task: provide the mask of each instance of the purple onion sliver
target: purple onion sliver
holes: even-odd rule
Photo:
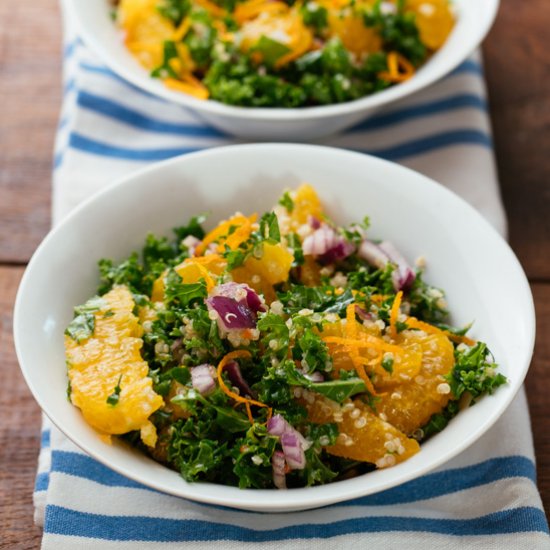
[[[219,295],[210,297],[206,301],[208,307],[216,311],[218,315],[218,320],[225,330],[239,329],[248,329],[255,328],[256,324],[255,316],[247,305],[226,296]]]
[[[373,315],[368,312],[359,306],[357,304],[355,308],[356,313],[360,319],[365,320],[373,320]]]
[[[246,292],[246,301],[249,308],[256,314],[261,311],[266,311],[267,309],[266,305],[263,303],[257,293],[252,289],[246,285],[244,285]]]
[[[281,451],[275,451],[272,456],[273,480],[275,486],[279,489],[287,489],[286,482],[285,467],[286,465],[284,453]]]
[[[281,415],[278,414],[273,416],[268,420],[267,425],[268,433],[271,435],[280,436],[291,427]]]
[[[382,248],[371,241],[367,240],[364,240],[359,247],[358,252],[359,257],[365,260],[371,265],[379,269],[383,269],[387,264],[390,260],[389,256],[386,253]]]
[[[324,224],[319,228],[305,238],[302,244],[302,248],[304,255],[309,255],[320,256],[324,254],[334,246],[337,242],[337,236],[333,229]]]
[[[296,434],[297,433],[284,433],[281,437],[281,443],[285,457],[286,462],[291,469],[303,469],[306,463],[305,454],[300,441]]]
[[[216,385],[212,374],[213,368],[212,366],[206,364],[193,367],[191,370],[192,387],[202,395],[207,395],[215,389]]]
[[[247,395],[250,397],[255,398],[256,396],[255,392],[251,389],[247,382],[242,375],[239,365],[235,361],[231,361],[225,365],[224,370],[227,374],[229,379],[233,385],[239,389],[240,395]]]
[[[309,215],[307,219],[308,224],[315,230],[319,229],[320,228],[322,224],[320,220],[316,217],[311,215]]]
[[[319,262],[324,265],[330,264],[344,259],[354,252],[355,248],[354,245],[349,242],[342,237],[340,237],[336,244],[326,252],[318,258]]]
[[[380,244],[380,248],[387,254],[391,262],[395,263],[397,267],[393,280],[395,289],[398,290],[404,290],[409,289],[416,277],[414,271],[407,261],[391,242],[385,241]]]

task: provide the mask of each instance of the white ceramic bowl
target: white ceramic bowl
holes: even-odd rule
[[[475,210],[451,192],[423,176],[395,164],[362,154],[316,146],[285,144],[264,144],[223,147],[179,157],[151,166],[106,188],[75,210],[47,236],[31,260],[23,278],[16,301],[14,323],[15,345],[23,373],[38,403],[55,424],[81,448],[117,472],[160,491],[205,502],[250,510],[283,511],[312,508],[380,491],[412,479],[444,463],[478,439],[499,418],[520,387],[529,366],[534,338],[534,308],[529,286],[520,265],[507,244]],[[371,216],[371,236],[389,238],[411,261],[421,254],[428,259],[427,280],[446,289],[455,324],[461,325],[475,319],[474,336],[488,343],[510,383],[458,415],[444,431],[425,443],[418,454],[402,464],[349,480],[312,488],[287,490],[246,490],[218,485],[185,482],[179,475],[119,441],[106,445],[65,397],[67,382],[62,333],[72,317],[73,305],[82,303],[96,292],[98,281],[97,260],[106,257],[120,260],[140,248],[148,231],[168,235],[172,227],[185,223],[190,216],[209,210],[212,224],[237,210],[260,213],[275,203],[283,188],[306,181],[315,185],[332,217],[341,224]]]
[[[485,37],[493,22],[498,9],[499,0],[454,0],[458,16],[457,24],[445,45],[408,81],[376,94],[351,102],[326,106],[290,109],[276,108],[245,108],[226,105],[212,100],[202,101],[169,89],[159,80],[151,78],[146,70],[134,58],[125,47],[120,33],[116,28],[110,16],[111,7],[108,0],[66,0],[65,5],[72,11],[79,26],[81,36],[113,71],[135,85],[153,94],[192,109],[211,125],[226,132],[240,137],[273,140],[301,140],[321,137],[345,129],[371,115],[382,107],[404,98],[430,85],[449,73],[470,55]]]

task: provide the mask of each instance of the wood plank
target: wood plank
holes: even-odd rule
[[[2,520],[0,524],[0,548],[38,548],[41,537],[41,530],[34,525],[32,497],[40,440],[40,410],[29,392],[20,372],[13,347],[12,326],[12,311],[16,290],[23,272],[22,268],[10,267],[0,267],[0,344],[0,367],[2,374],[2,382],[0,386],[0,455],[0,501],[2,505]]]
[[[536,306],[537,322],[537,335],[533,360],[526,381],[526,386],[529,404],[537,465],[538,485],[546,512],[550,518],[550,432],[549,428],[550,408],[550,400],[548,396],[550,385],[550,284],[531,284]]]
[[[484,46],[485,66],[490,97],[491,117],[493,126],[499,173],[505,205],[509,216],[510,241],[531,280],[550,279],[550,257],[547,251],[550,244],[550,224],[547,217],[550,210],[550,154],[550,56],[548,52],[548,29],[550,25],[550,12],[548,0],[508,0],[503,2],[495,25]]]
[[[0,2],[0,121],[0,260],[4,262],[26,262],[49,228],[52,160],[54,139],[61,99],[61,24],[57,0],[42,0],[34,2]]]

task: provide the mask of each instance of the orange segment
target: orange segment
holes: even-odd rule
[[[157,9],[158,0],[121,0],[117,9],[119,26],[124,30],[126,43],[129,49],[146,68],[152,69],[162,64],[163,60],[163,41],[172,39],[175,30],[173,24],[159,13]]]
[[[388,421],[407,434],[412,434],[419,428],[426,424],[432,415],[441,411],[447,404],[451,397],[450,389],[443,376],[449,374],[454,365],[454,349],[448,338],[443,334],[425,334],[412,331],[405,331],[397,336],[396,343],[408,350],[421,354],[421,367],[412,378],[403,373],[399,373],[400,383],[388,383],[382,378],[375,380],[375,386],[389,389],[386,393],[380,394],[380,400],[376,405],[377,412],[385,415]]]
[[[242,38],[240,47],[243,52],[253,51],[263,36],[288,47],[289,51],[275,62],[278,67],[286,64],[307,52],[313,42],[313,36],[311,32],[303,23],[302,16],[295,10],[291,10],[282,2],[273,2],[260,7],[250,7],[252,14],[256,9],[261,13],[253,19],[243,23],[240,32]],[[262,61],[260,52],[255,51],[260,57],[257,61]],[[244,17],[242,11],[240,17]]]
[[[80,408],[86,421],[102,434],[122,434],[135,430],[141,430],[142,439],[148,446],[154,446],[156,442],[156,430],[148,419],[151,414],[163,405],[163,399],[152,390],[152,379],[147,376],[149,369],[147,363],[141,358],[140,351],[143,343],[141,337],[142,331],[138,318],[132,313],[135,305],[131,292],[124,286],[118,286],[103,296],[104,304],[99,311],[94,313],[95,321],[94,333],[90,338],[79,344],[69,336],[65,336],[66,357],[68,365],[68,375],[71,386],[71,400],[74,405]],[[108,404],[107,399],[114,391],[116,385],[120,386],[119,402],[115,405]]]
[[[369,410],[360,400],[350,401],[342,406],[320,395],[310,392],[315,397],[311,404],[305,399],[301,402],[308,409],[308,419],[313,422],[320,423],[337,422],[340,434],[335,445],[326,449],[331,454],[350,459],[373,463],[381,468],[386,467],[402,462],[415,454],[419,451],[419,445],[417,441],[409,438],[389,423],[384,421]]]
[[[416,21],[419,31],[421,40],[430,50],[436,50],[442,47],[453,29],[455,23],[449,0],[406,0],[406,9],[416,14]]]
[[[174,269],[182,279],[183,284],[188,284],[197,283],[200,279],[204,279],[206,283],[208,292],[216,285],[215,277],[221,275],[226,266],[225,260],[215,253],[201,258],[188,258],[178,265]],[[164,301],[165,282],[164,281],[167,273],[166,271],[154,281],[151,299],[153,302]]]
[[[308,184],[303,184],[294,191],[289,192],[294,204],[290,217],[290,230],[294,232],[303,225],[307,223],[310,216],[321,219],[323,215],[323,208],[320,200],[314,188]]]
[[[338,36],[347,50],[358,56],[380,51],[382,45],[382,41],[380,36],[374,28],[365,26],[362,15],[351,10],[344,16],[341,10],[330,10],[328,21],[329,27],[332,35]]]
[[[252,256],[247,259],[242,266],[230,271],[235,282],[248,284],[252,288],[258,292],[262,293],[268,302],[275,300],[273,285],[287,281],[293,260],[293,255],[281,243],[273,244],[264,242],[262,245],[262,251],[261,258],[258,259]]]

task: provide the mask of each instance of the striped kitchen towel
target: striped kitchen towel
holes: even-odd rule
[[[478,442],[439,470],[391,490],[318,510],[280,514],[242,512],[196,503],[155,492],[115,473],[80,451],[45,419],[35,492],[35,520],[44,527],[43,545],[44,550],[88,549],[221,548],[326,549],[344,548],[448,550],[463,548],[526,550],[550,549],[548,526],[536,485],[534,457],[526,400],[523,390],[497,424]],[[113,180],[151,162],[178,154],[237,141],[205,125],[192,113],[143,93],[114,75],[73,35],[71,21],[67,21],[64,73],[65,93],[55,152],[53,218],[56,223],[79,202]],[[495,171],[482,68],[478,57],[473,57],[438,84],[368,120],[344,134],[321,141],[326,144],[368,152],[405,164],[445,184],[478,208],[504,236],[506,228]]]

